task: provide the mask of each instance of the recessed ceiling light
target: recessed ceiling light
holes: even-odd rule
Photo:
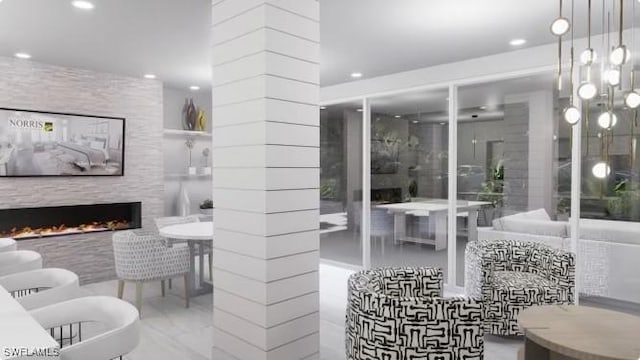
[[[145,73],[144,78],[149,79],[156,79],[156,75],[154,74],[146,74]]]
[[[320,110],[325,110],[326,108],[326,106],[320,106]]]
[[[14,56],[21,59],[30,59],[31,57],[31,55],[26,53],[20,52],[19,53],[15,53]]]
[[[519,46],[524,45],[527,41],[524,39],[514,39],[509,42],[509,44],[512,46]]]
[[[443,126],[447,124],[445,122],[441,122],[440,125]]]
[[[487,106],[480,106],[479,109],[483,110],[487,110]]]
[[[190,86],[189,89],[193,91],[196,91],[200,89],[200,87],[198,86],[192,85],[194,86]]]
[[[393,117],[397,118],[401,118],[401,115],[396,115]]]
[[[357,111],[358,112],[363,112],[363,109],[362,108],[358,108]]]
[[[354,72],[349,75],[353,78],[360,78],[364,75],[362,73],[358,72]]]
[[[412,122],[413,124],[417,124],[419,122],[417,120],[413,120]]]
[[[95,7],[91,2],[82,0],[75,0],[70,3],[73,5],[73,6],[79,9],[87,10],[91,10]]]

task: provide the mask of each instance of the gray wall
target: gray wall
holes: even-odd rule
[[[485,168],[487,163],[487,142],[504,140],[505,121],[501,119],[494,121],[482,121],[460,122],[458,129],[458,165],[476,165]],[[476,140],[475,149],[475,156],[473,143],[474,135]]]
[[[47,111],[122,117],[126,117],[125,157],[125,177],[104,177],[26,178],[0,179],[0,208],[47,206],[141,201],[143,205],[143,224],[147,227],[152,226],[153,218],[162,215],[163,208],[162,153],[162,105],[163,91],[161,82],[77,69],[54,66],[10,58],[0,57],[0,106]],[[115,278],[111,240],[111,233],[94,234],[19,241],[19,248],[40,251],[44,258],[45,266],[66,268],[76,272],[84,283]]]
[[[204,109],[207,116],[207,132],[211,132],[211,122],[212,104],[211,91],[207,90],[194,91],[165,87],[163,105],[164,127],[168,129],[182,129],[182,109],[186,98],[193,98],[195,105]],[[164,195],[165,203],[163,211],[165,215],[178,215],[178,208],[177,203],[180,186],[185,186],[191,201],[191,213],[199,213],[199,205],[203,200],[212,198],[211,177],[188,177],[177,178],[165,175],[165,184]],[[189,158],[189,153],[185,144],[187,136],[165,136],[163,141],[164,169],[165,174],[187,173]],[[197,137],[192,152],[192,165],[201,168],[207,164],[211,166],[212,157],[204,158],[202,151],[206,148],[212,149],[212,138]]]

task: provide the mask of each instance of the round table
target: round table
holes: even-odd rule
[[[204,281],[204,244],[207,243],[211,244],[213,240],[213,222],[194,222],[167,226],[159,229],[159,234],[164,237],[169,239],[186,241],[188,243],[190,255],[190,261],[191,295],[195,296],[211,292],[213,289],[212,284]],[[196,274],[196,244],[198,244],[199,252],[199,275]]]
[[[623,359],[638,360],[640,356],[640,317],[613,311],[591,307],[566,305],[554,305],[550,306],[534,306],[522,312],[518,318],[518,322],[525,334],[525,343],[524,360],[570,359],[611,360]]]
[[[180,224],[167,226],[159,229],[159,234],[164,237],[171,239],[188,240],[213,240],[213,222],[191,222],[193,223]]]

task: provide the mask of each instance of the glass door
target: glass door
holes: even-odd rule
[[[320,114],[320,218],[320,254],[322,259],[354,266],[362,266],[362,243],[361,239],[362,203],[362,133],[363,115],[362,102],[352,102],[341,104],[321,107]]]
[[[371,185],[371,266],[431,266],[441,268],[447,278],[447,232],[448,196],[448,88],[413,92],[371,99],[370,181]]]

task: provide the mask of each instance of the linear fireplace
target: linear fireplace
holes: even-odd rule
[[[0,209],[0,237],[10,237],[16,240],[43,237],[78,234],[93,232],[110,231],[141,228],[141,203],[136,201],[131,203],[119,203],[84,205],[28,208]]]

